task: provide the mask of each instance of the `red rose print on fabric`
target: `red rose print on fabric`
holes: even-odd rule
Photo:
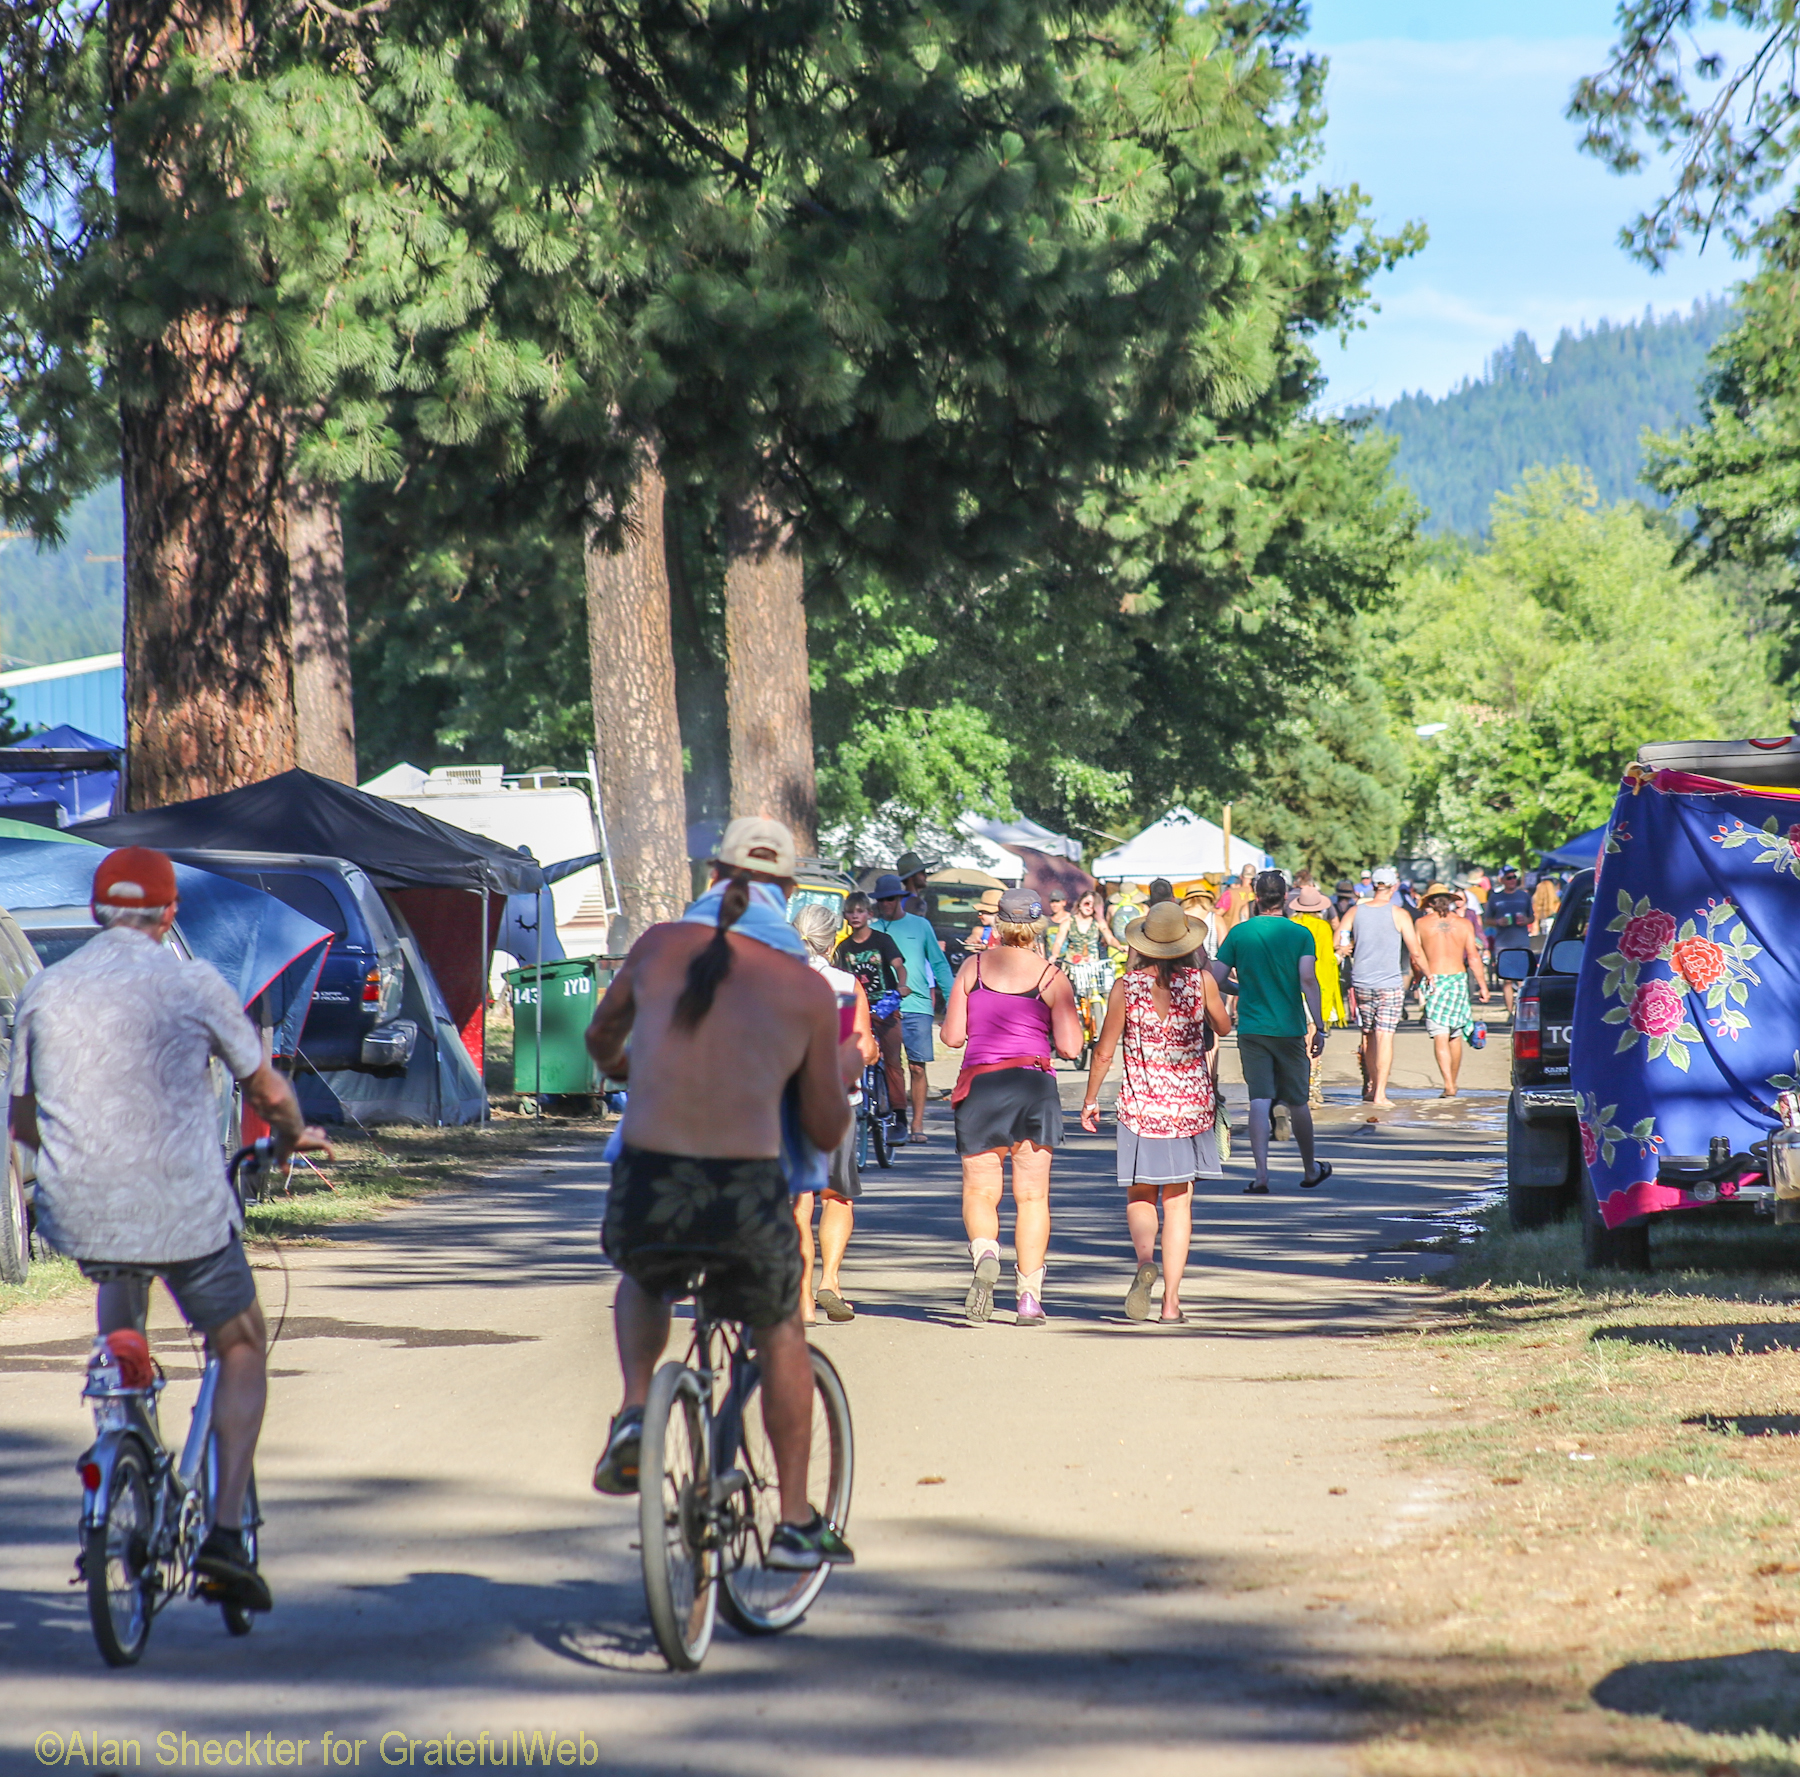
[[[1628,920],[1618,942],[1619,953],[1628,959],[1641,963],[1655,960],[1676,936],[1677,925],[1672,915],[1658,910],[1652,910]]]
[[[1629,1022],[1632,1028],[1650,1037],[1668,1037],[1674,1034],[1683,1022],[1685,1015],[1684,999],[1665,980],[1642,982],[1634,994],[1629,1011]]]

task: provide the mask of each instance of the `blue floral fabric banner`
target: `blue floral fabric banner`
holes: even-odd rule
[[[1706,1156],[1712,1139],[1723,1135],[1739,1152],[1776,1125],[1776,1095],[1800,1082],[1800,796],[1749,790],[1677,772],[1625,783],[1605,843],[1576,998],[1571,1061],[1583,1152],[1608,1227],[1651,1212],[1696,1206],[1700,1200],[1656,1178],[1661,1157]]]

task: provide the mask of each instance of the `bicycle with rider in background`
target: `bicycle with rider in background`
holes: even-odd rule
[[[1117,963],[1127,956],[1127,949],[1112,933],[1100,913],[1097,893],[1088,890],[1077,899],[1074,913],[1050,944],[1049,959],[1060,964],[1070,979],[1083,1023],[1084,1045],[1078,1065],[1085,1068],[1104,1021],[1108,997],[1117,974]]]

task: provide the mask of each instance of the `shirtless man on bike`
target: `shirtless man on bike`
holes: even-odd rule
[[[830,986],[807,965],[784,912],[796,865],[790,830],[771,820],[739,817],[728,826],[713,866],[713,887],[681,920],[653,926],[637,941],[595,1012],[586,1041],[602,1072],[631,1083],[603,1226],[602,1248],[621,1272],[613,1314],[625,1395],[593,1477],[598,1492],[635,1493],[644,1404],[671,1327],[670,1306],[704,1255],[706,1300],[714,1315],[747,1324],[754,1338],[780,1486],[782,1518],[765,1556],[768,1567],[800,1572],[855,1559],[836,1529],[809,1504],[807,1486],[815,1382],[799,1311],[803,1261],[783,1164],[782,1100],[793,1081],[799,1129],[820,1152],[830,1154],[849,1128],[848,1086],[863,1066],[856,1040],[840,1044],[837,1001]]]
[[[98,1281],[98,1332],[142,1331],[151,1278],[161,1277],[189,1325],[202,1333],[221,1366],[214,1416],[221,1460],[214,1521],[193,1563],[222,1600],[256,1612],[271,1609],[271,1594],[243,1544],[242,1512],[266,1401],[266,1330],[241,1238],[242,1213],[226,1178],[210,1062],[217,1055],[242,1083],[246,1099],[271,1125],[280,1159],[304,1149],[329,1151],[323,1131],[305,1126],[293,1087],[265,1058],[259,1034],[223,978],[205,961],[185,960],[163,946],[178,913],[174,864],[161,852],[135,847],[112,851],[99,863],[92,886],[92,912],[104,930],[67,958],[32,979],[18,999],[9,1090],[10,1124],[15,1140],[38,1151],[38,1220],[47,1240]]]

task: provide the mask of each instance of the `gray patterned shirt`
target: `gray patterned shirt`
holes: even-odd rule
[[[217,1055],[240,1081],[256,1071],[263,1059],[260,1036],[222,976],[207,962],[183,959],[139,930],[114,926],[29,981],[19,999],[8,1095],[35,1094],[40,1140],[36,1210],[49,1244],[70,1256],[103,1262],[172,1263],[204,1256],[221,1248],[242,1221],[223,1166],[218,1108],[208,1061]]]

